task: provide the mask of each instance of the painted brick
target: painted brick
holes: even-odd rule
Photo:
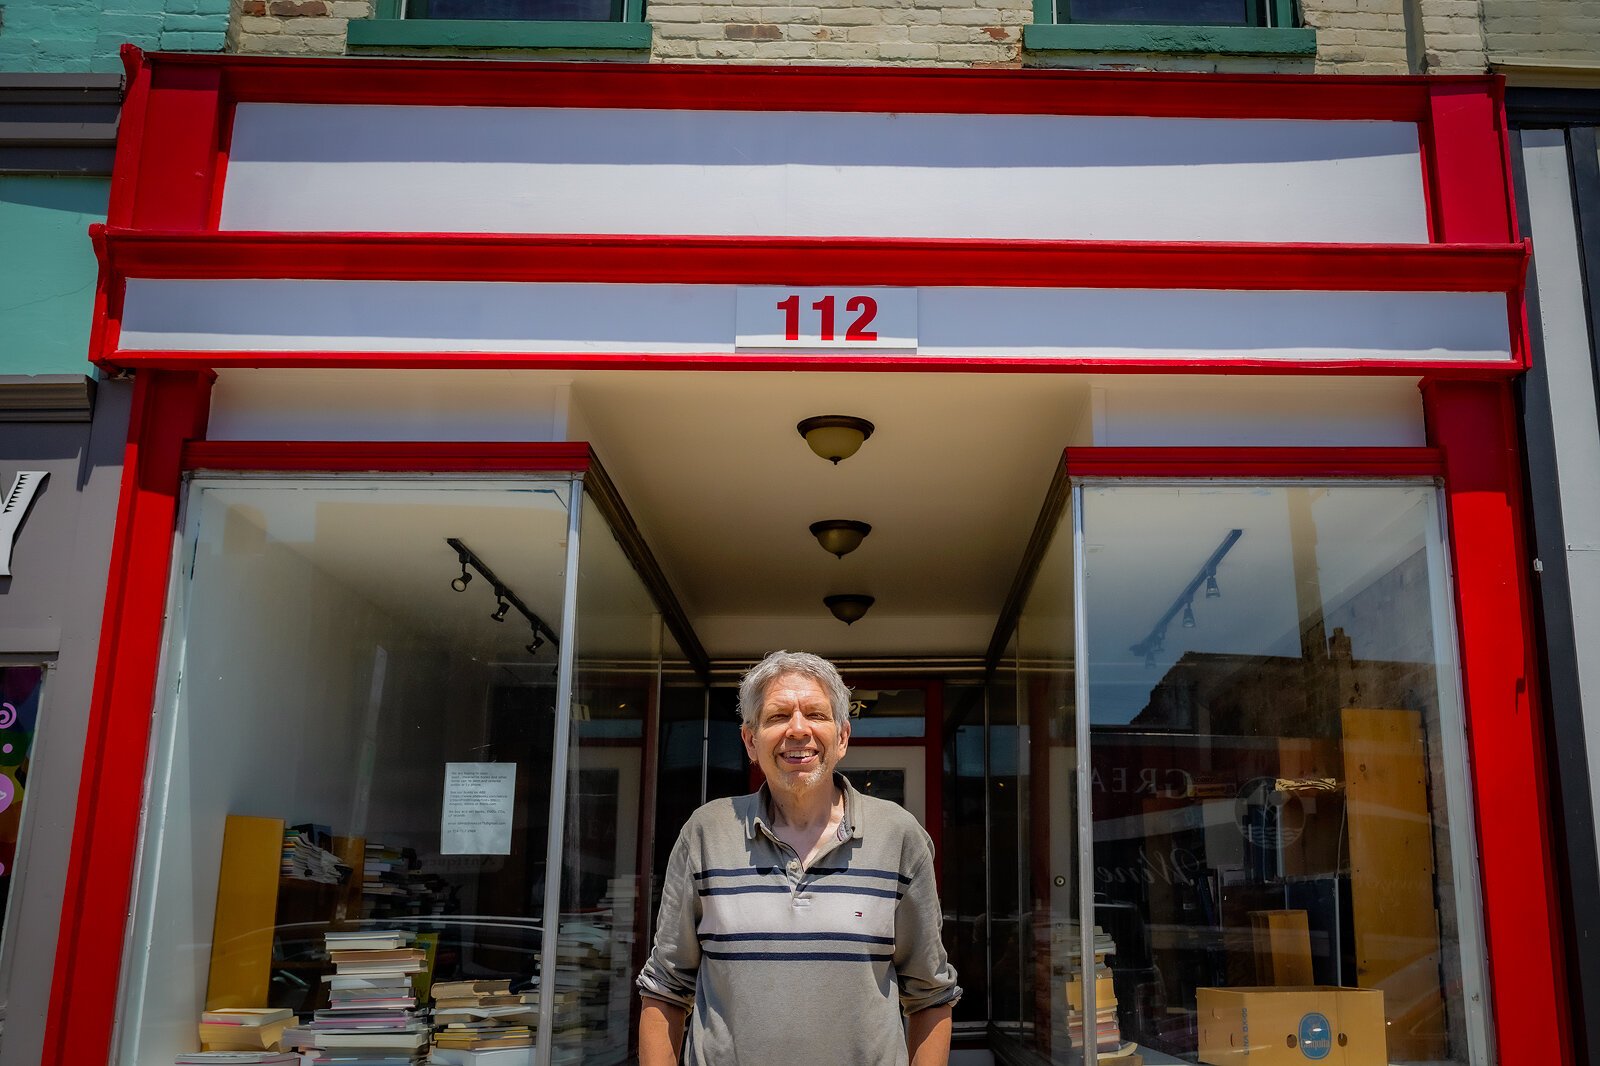
[[[729,40],[756,41],[777,41],[783,39],[783,33],[778,26],[770,24],[729,24],[724,26],[724,36]]]
[[[224,32],[199,32],[177,31],[175,32],[163,32],[160,37],[160,46],[163,50],[178,51],[221,51],[225,42]]]
[[[335,0],[331,5],[331,15],[338,18],[350,19],[371,17],[372,13],[372,6],[364,0]]]

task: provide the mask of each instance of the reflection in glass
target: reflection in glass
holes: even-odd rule
[[[556,641],[533,648],[534,617],[559,634],[564,614],[568,479],[518,482],[196,481],[188,494],[189,529],[166,666],[166,701],[160,709],[128,981],[124,982],[119,1060],[153,1064],[195,1049],[202,1009],[280,1006],[325,1022],[342,1007],[325,941],[331,932],[393,928],[425,960],[419,975],[396,982],[390,998],[427,1006],[432,981],[498,980],[512,996],[530,984],[538,965],[555,703]],[[456,767],[501,781],[488,799],[447,788]],[[467,546],[480,566],[466,581],[454,539]]]
[[[1461,730],[1442,592],[1435,585],[1439,522],[1431,484],[1377,485],[1089,485],[1082,490],[1096,922],[1114,944],[1111,961],[1121,1036],[1152,1053],[1224,1063],[1247,1007],[1255,1023],[1249,1038],[1288,1042],[1340,1038],[1364,1062],[1465,1061],[1468,1056],[1460,925],[1463,913],[1453,887],[1447,738]],[[1327,1034],[1289,1032],[1309,1012],[1327,1018]],[[1293,991],[1314,985],[1351,990],[1334,994]]]

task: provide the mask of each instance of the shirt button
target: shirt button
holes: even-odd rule
[[[800,864],[797,860],[793,860],[788,863],[787,869],[789,873],[796,874],[800,872]]]

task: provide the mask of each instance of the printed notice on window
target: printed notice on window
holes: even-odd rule
[[[443,801],[440,854],[510,855],[515,786],[516,763],[447,762]]]

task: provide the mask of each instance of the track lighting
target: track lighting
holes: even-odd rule
[[[1221,594],[1216,578],[1216,569],[1242,536],[1242,529],[1233,529],[1228,532],[1206,560],[1200,566],[1143,638],[1128,648],[1131,653],[1142,657],[1147,667],[1156,666],[1155,656],[1164,650],[1164,642],[1169,624],[1180,617],[1182,626],[1189,629],[1195,628],[1197,622],[1192,606],[1193,599],[1203,587],[1206,599],[1219,598]]]
[[[472,579],[473,570],[492,587],[497,607],[489,617],[497,623],[503,623],[513,608],[527,620],[532,630],[532,641],[524,647],[533,655],[547,643],[559,647],[559,639],[554,631],[508,586],[460,539],[452,537],[445,541],[457,555],[462,569],[461,575],[451,581],[452,588],[459,592],[465,592]]]

